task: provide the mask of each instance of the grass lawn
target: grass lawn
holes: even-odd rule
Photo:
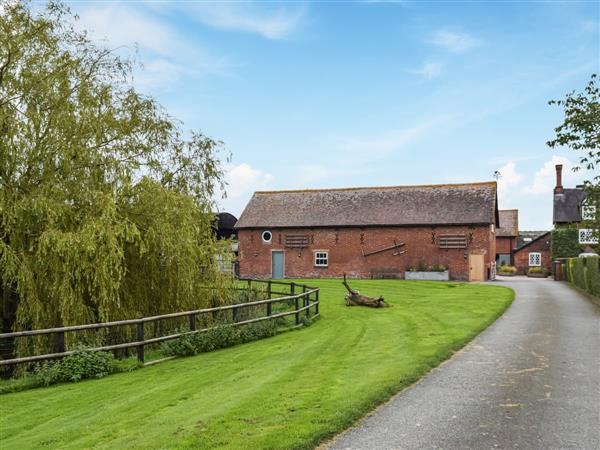
[[[276,337],[192,357],[173,360],[132,372],[113,375],[103,379],[37,389],[0,396],[0,448],[13,449],[54,448],[310,448],[347,427],[367,412],[447,358],[495,320],[511,303],[513,292],[501,286],[388,280],[352,280],[350,284],[368,295],[383,295],[392,306],[386,310],[344,306],[344,289],[339,280],[311,280],[306,283],[321,287],[321,318],[308,328],[281,334]]]

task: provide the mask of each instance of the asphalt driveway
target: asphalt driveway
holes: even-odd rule
[[[402,392],[331,443],[330,448],[339,449],[600,449],[600,309],[562,283],[552,281],[520,277],[499,282],[516,290],[515,302],[500,319],[449,361],[433,371],[418,383]]]

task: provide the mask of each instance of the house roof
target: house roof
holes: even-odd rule
[[[235,228],[299,227],[386,226],[488,224],[497,222],[496,182],[485,183],[376,187],[310,190],[256,192],[244,210]]]
[[[553,223],[566,223],[581,222],[580,204],[586,197],[586,192],[581,188],[569,188],[560,193],[554,193],[553,214]]]
[[[526,248],[536,242],[542,239],[548,239],[548,245],[550,241],[550,231],[546,231],[531,240],[532,241],[525,242],[516,249],[515,252],[518,252]]]
[[[496,230],[496,237],[515,237],[519,235],[518,226],[518,209],[511,209],[509,210],[499,210],[499,226]]]
[[[517,249],[523,247],[536,240],[540,237],[550,232],[549,231],[543,230],[537,230],[533,231],[520,231],[517,240]]]

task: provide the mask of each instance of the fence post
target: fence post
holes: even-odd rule
[[[62,332],[57,333],[57,344],[56,342],[57,348],[57,353],[64,353],[65,351],[65,338],[64,331],[60,331]]]
[[[137,341],[142,343],[137,347],[137,356],[138,362],[142,363],[143,365],[144,361],[144,326],[144,322],[142,319],[141,321],[137,323]]]
[[[232,308],[232,319],[233,323],[236,323],[238,320],[238,313],[237,308]]]
[[[196,329],[196,315],[194,314],[190,314],[189,317],[189,330],[191,331],[195,331]]]
[[[271,300],[271,281],[269,280],[267,284],[267,299]],[[270,302],[268,303],[267,304],[267,316],[271,316],[272,312],[272,303]]]
[[[305,285],[303,285],[303,306],[308,308],[304,311],[306,311],[306,315],[307,319],[310,318],[310,308],[308,307],[306,307],[310,305],[310,300],[309,298],[310,294],[306,295],[306,290],[307,290]]]
[[[295,317],[295,323],[297,326],[300,322],[298,309],[299,311],[299,298],[295,296],[294,300],[295,312],[296,310]],[[295,284],[293,281],[290,285],[290,293],[291,295],[295,295]]]
[[[319,289],[317,289],[315,293],[316,304],[315,305],[315,315],[318,315],[319,313]]]

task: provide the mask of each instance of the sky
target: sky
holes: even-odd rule
[[[549,229],[552,225],[552,193],[555,163],[564,164],[564,186],[574,186],[591,175],[569,170],[578,160],[576,152],[568,149],[551,150],[546,144],[563,118],[563,111],[547,101],[563,98],[568,91],[583,90],[593,72],[600,72],[600,2],[435,1],[372,1],[270,2],[117,2],[68,2],[79,18],[78,26],[89,30],[93,39],[137,57],[144,66],[134,72],[135,88],[158,99],[171,115],[181,120],[185,129],[199,131],[223,142],[232,159],[226,165],[227,199],[218,199],[219,209],[239,216],[254,191],[261,190],[456,183],[494,180],[493,173],[499,170],[499,208],[519,208],[520,230]]]

